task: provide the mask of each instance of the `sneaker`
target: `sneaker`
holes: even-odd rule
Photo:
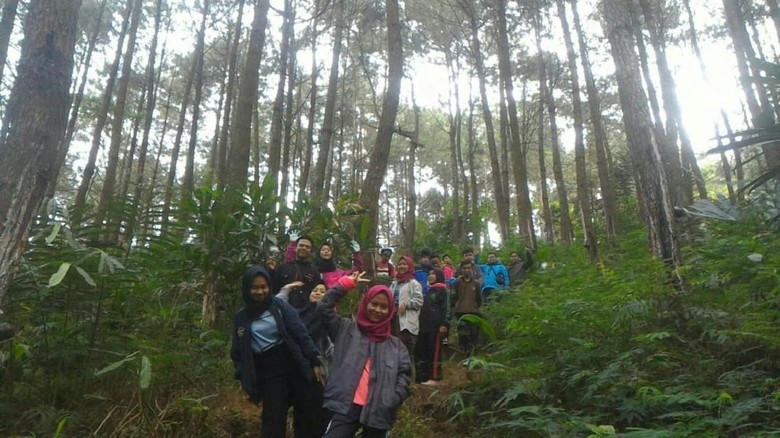
[[[442,341],[442,345],[449,345],[449,339],[447,338],[443,338]]]
[[[471,358],[467,358],[460,362],[460,364],[461,366],[468,367],[470,363]]]
[[[439,382],[435,380],[428,380],[426,381],[421,383],[422,385],[431,386],[435,386],[439,385]]]

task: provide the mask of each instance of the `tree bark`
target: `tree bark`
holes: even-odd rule
[[[323,120],[319,138],[319,152],[309,193],[320,207],[327,205],[329,194],[324,192],[326,169],[327,164],[331,161],[331,152],[334,129],[335,111],[338,87],[338,79],[344,27],[344,2],[340,0],[334,3],[336,20],[329,80]]]
[[[287,81],[287,89],[285,101],[284,126],[284,131],[282,149],[281,166],[280,170],[282,174],[280,192],[280,196],[283,200],[287,199],[290,181],[290,158],[292,145],[293,131],[293,125],[295,121],[295,113],[294,108],[295,102],[294,95],[295,83],[297,79],[297,55],[297,45],[295,42],[294,30],[291,30],[290,43],[293,53],[289,58],[288,64]],[[294,8],[293,16],[290,21],[294,21]]]
[[[597,160],[597,167],[605,220],[605,228],[609,245],[612,249],[617,246],[619,227],[617,204],[617,196],[612,182],[610,162],[608,156],[608,143],[602,120],[599,96],[588,55],[588,51],[575,0],[571,0],[574,24],[578,39],[585,81],[591,123],[593,128],[593,134]]]
[[[480,96],[489,156],[492,174],[493,191],[495,198],[498,220],[498,226],[502,242],[506,242],[509,237],[509,215],[507,197],[504,193],[501,178],[501,168],[499,162],[492,114],[487,94],[487,80],[481,44],[479,37],[479,26],[477,13],[471,0],[458,0],[469,21],[471,36],[471,47],[474,64],[479,81]]]
[[[280,174],[283,125],[284,108],[286,81],[288,66],[288,60],[290,56],[290,43],[293,30],[294,8],[293,10],[292,0],[285,0],[285,6],[283,14],[283,21],[281,33],[281,45],[279,57],[279,77],[272,111],[271,124],[270,141],[268,150],[269,156],[268,161],[269,175],[277,182],[276,191],[279,192],[280,185],[279,172]]]
[[[133,199],[133,207],[130,211],[130,215],[125,232],[125,241],[130,245],[134,234],[136,224],[141,213],[139,209],[145,188],[144,182],[146,178],[145,172],[146,158],[148,149],[152,123],[154,119],[154,110],[156,105],[157,93],[158,88],[156,83],[157,77],[155,67],[157,46],[164,0],[156,0],[156,6],[154,22],[154,31],[152,40],[149,50],[146,77],[147,98],[144,113],[144,124],[142,138],[140,148],[138,154],[138,163],[135,184]]]
[[[182,184],[182,199],[190,198],[193,192],[195,184],[194,179],[194,164],[198,139],[198,133],[200,121],[200,111],[203,89],[203,85],[205,46],[205,38],[206,24],[210,10],[210,0],[204,0],[200,28],[195,50],[196,64],[194,82],[193,108],[189,141],[186,159],[185,171]]]
[[[85,88],[88,81],[88,75],[91,70],[91,61],[103,21],[104,12],[107,0],[102,0],[99,7],[95,25],[95,31],[91,34],[87,44],[86,53],[81,77],[79,81],[78,90],[72,98],[69,120],[63,145],[59,150],[60,153],[55,164],[59,169],[63,166],[75,131],[75,127],[78,120],[80,107],[83,100]],[[47,198],[53,197],[56,187],[56,179],[51,184],[47,191]],[[0,78],[2,75],[2,67],[5,63],[4,60],[0,60]],[[0,28],[2,28],[2,23],[0,20]],[[2,32],[0,29],[0,39]]]
[[[99,112],[98,111],[93,133],[91,146],[87,161],[82,176],[75,201],[75,213],[73,219],[73,223],[78,227],[86,202],[86,198],[91,184],[95,169],[95,165],[100,146],[102,135],[106,124],[115,86],[123,51],[124,40],[130,25],[130,18],[133,7],[133,0],[128,0],[127,5],[122,22],[123,23],[118,38],[117,48],[113,62],[110,69]]]
[[[161,218],[161,236],[166,236],[168,228],[171,205],[173,200],[173,193],[176,181],[176,176],[183,134],[186,121],[186,114],[194,81],[195,73],[197,66],[197,57],[193,56],[193,60],[192,65],[187,75],[177,122],[177,128],[171,153],[171,160],[169,166],[168,177],[166,182],[162,209]]]
[[[506,22],[506,0],[498,0],[498,31],[499,65],[502,86],[505,91],[511,142],[509,149],[513,166],[513,174],[517,199],[520,228],[520,232],[527,245],[532,246],[534,231],[532,210],[528,185],[527,157],[521,141],[520,126],[517,116],[517,107],[514,95],[514,86],[510,60],[507,23]],[[509,206],[507,192],[507,211]]]
[[[307,119],[306,138],[305,149],[303,153],[303,164],[299,181],[299,191],[297,199],[301,200],[311,184],[310,183],[310,173],[314,142],[314,132],[317,107],[318,86],[317,82],[319,75],[319,66],[317,61],[316,52],[317,43],[319,32],[316,26],[313,26],[312,31],[311,49],[312,63],[312,68],[310,76],[310,82],[309,105]]]
[[[381,187],[387,171],[387,164],[400,97],[401,82],[403,78],[404,64],[399,4],[397,0],[387,0],[386,5],[386,19],[388,46],[387,58],[388,70],[387,88],[383,102],[377,135],[366,176],[363,182],[363,188],[358,202],[368,210],[369,223],[367,241],[376,243],[379,208],[379,196]]]
[[[233,107],[235,97],[235,86],[237,79],[236,71],[240,39],[242,32],[243,13],[245,0],[238,0],[238,15],[232,42],[229,53],[225,106],[222,115],[221,131],[220,134],[215,167],[217,175],[217,180],[220,186],[224,186],[226,179],[228,149],[230,133],[231,119],[231,111]]]
[[[0,140],[0,308],[5,307],[7,291],[13,274],[16,261],[24,250],[32,222],[43,200],[50,181],[57,178],[58,169],[51,157],[58,156],[68,120],[69,94],[73,69],[73,57],[77,36],[77,22],[81,1],[60,2],[31,0],[28,5],[20,56],[15,79],[6,109],[7,130]]]
[[[135,44],[142,11],[143,0],[137,0],[135,4],[128,33],[128,44],[123,57],[122,73],[118,85],[111,126],[112,132],[107,164],[100,198],[95,217],[94,222],[98,227],[103,227],[104,231],[103,239],[112,240],[117,236],[110,236],[109,228],[104,222],[107,218],[108,211],[114,199],[114,195],[121,142],[122,138],[122,126],[124,121],[126,102],[130,78],[132,71],[132,62],[135,51]]]
[[[769,9],[772,20],[774,24],[775,30],[777,34],[778,40],[780,40],[780,8],[777,0],[766,0],[766,3]]]
[[[739,4],[738,0],[723,0],[725,14],[736,57],[740,75],[740,79],[752,119],[752,127],[767,127],[773,125],[776,117],[772,106],[769,101],[767,92],[761,81],[755,81],[750,77],[760,77],[760,69],[752,62],[755,58],[755,53],[751,45]],[[775,143],[761,145],[768,167],[780,166],[780,147]],[[755,84],[758,99],[754,93],[753,85]],[[780,175],[774,179],[780,182]]]
[[[2,80],[5,66],[7,59],[8,48],[13,30],[17,13],[18,0],[5,0],[2,9],[2,16],[0,19],[0,80]],[[102,5],[100,12],[102,15]]]
[[[673,76],[666,56],[665,45],[665,32],[661,25],[662,21],[657,16],[656,12],[648,0],[639,0],[640,5],[650,34],[660,78],[665,111],[667,115],[667,142],[669,148],[676,148],[677,139],[679,135],[682,164],[682,199],[687,206],[693,202],[692,191],[695,183],[700,199],[705,199],[707,195],[703,179],[694,154],[690,139],[683,123],[682,111],[677,94],[676,82]]]
[[[605,0],[602,4],[601,10],[603,17],[602,25],[610,44],[612,57],[615,63],[619,94],[628,142],[638,180],[638,187],[642,196],[643,210],[649,233],[650,246],[654,255],[665,262],[675,271],[680,265],[680,251],[674,223],[671,201],[665,169],[662,162],[660,146],[655,137],[647,104],[647,97],[644,92],[636,54],[633,47],[634,40],[630,31],[631,27],[630,13],[619,0]]]
[[[586,162],[586,153],[584,141],[584,128],[582,106],[576,56],[563,0],[556,0],[559,17],[563,31],[571,80],[575,142],[574,146],[576,175],[577,195],[581,219],[583,223],[584,245],[588,251],[590,262],[595,264],[598,260],[598,250],[592,215],[591,200],[591,193]]]
[[[267,17],[269,6],[269,0],[257,0],[254,9],[254,15],[247,54],[241,77],[234,120],[233,124],[234,128],[228,160],[228,176],[226,180],[231,187],[244,190],[247,180],[247,174],[250,152],[252,116],[256,99],[257,101],[260,63],[262,59],[267,23]]]

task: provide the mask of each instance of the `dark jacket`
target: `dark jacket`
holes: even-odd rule
[[[449,327],[450,321],[450,308],[449,293],[444,285],[439,283],[430,286],[428,292],[424,297],[424,301],[419,318],[420,324],[420,333],[429,333],[437,331],[442,326]]]
[[[394,423],[398,409],[409,394],[409,388],[411,380],[411,364],[408,351],[398,338],[393,336],[382,342],[374,343],[361,333],[355,321],[338,315],[335,310],[336,305],[345,293],[339,285],[327,291],[323,299],[318,305],[318,313],[323,319],[335,344],[334,356],[324,395],[324,407],[336,413],[346,415],[352,406],[355,392],[362,374],[363,366],[370,355],[372,360],[367,401],[360,415],[360,423],[366,426],[379,429],[390,429]]]
[[[276,297],[270,297],[270,304],[267,309],[273,316],[278,328],[280,337],[290,352],[299,369],[308,380],[313,382],[314,378],[312,368],[320,363],[317,349],[309,335],[306,327],[299,317],[297,311],[284,301]],[[262,399],[262,395],[254,359],[254,354],[251,347],[252,340],[251,325],[254,318],[251,318],[246,306],[235,314],[231,350],[231,357],[234,367],[234,378],[241,381],[242,387],[249,396],[252,402],[259,403]],[[259,275],[269,278],[268,274],[263,268],[255,267],[247,271],[242,289],[242,294],[246,303],[250,298],[246,283],[250,285],[253,278]]]
[[[302,281],[304,285],[291,291],[289,297],[289,304],[296,309],[301,309],[307,305],[311,291],[320,280],[320,272],[314,263],[309,262],[296,261],[284,263],[275,270],[273,278],[274,292],[278,293],[282,287],[295,281]]]
[[[531,250],[526,250],[524,259],[513,263],[509,262],[508,268],[511,288],[524,282],[527,277],[527,273],[533,265],[533,260]]]
[[[469,313],[472,314],[481,314],[480,308],[482,304],[481,287],[481,283],[473,279],[470,281],[459,279],[452,285],[452,290],[453,312],[457,315]]]

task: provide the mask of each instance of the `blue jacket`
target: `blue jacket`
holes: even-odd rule
[[[408,396],[411,379],[411,364],[408,351],[398,338],[393,336],[382,342],[370,342],[368,338],[361,333],[355,321],[338,315],[335,310],[336,305],[345,293],[339,285],[326,292],[325,296],[318,304],[318,313],[323,318],[335,345],[335,349],[330,372],[324,394],[324,407],[336,413],[346,415],[353,404],[354,395],[363,371],[363,366],[370,355],[373,364],[370,371],[369,390],[366,404],[362,410],[359,421],[366,426],[379,429],[388,429],[392,428],[399,407]]]
[[[496,262],[495,264],[491,264],[479,265],[483,275],[483,290],[488,288],[497,289],[505,289],[509,287],[510,281],[509,274],[505,266]]]
[[[314,379],[312,368],[321,364],[318,351],[308,333],[307,327],[300,319],[296,310],[286,302],[276,297],[270,297],[270,304],[267,309],[273,316],[278,328],[280,338],[289,350],[295,362],[302,373],[311,383]],[[235,314],[231,348],[231,357],[234,367],[234,378],[240,380],[243,388],[252,402],[259,403],[263,397],[260,385],[260,378],[257,374],[252,347],[251,325],[253,320],[249,315],[246,306]],[[259,275],[271,280],[268,274],[263,268],[255,267],[246,272],[242,291],[245,301],[252,298],[248,296],[247,283],[251,285],[252,279]]]

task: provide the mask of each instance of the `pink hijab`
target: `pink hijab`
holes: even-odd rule
[[[381,285],[375,285],[368,290],[360,303],[356,318],[357,325],[362,334],[366,336],[372,342],[382,342],[389,338],[392,318],[394,313],[392,304],[393,302],[393,294],[387,286]],[[377,322],[369,321],[367,308],[370,301],[379,294],[384,294],[387,298],[390,306],[390,310],[384,320]]]
[[[404,283],[409,281],[415,278],[415,267],[414,262],[412,258],[407,256],[400,257],[406,264],[408,266],[408,270],[402,274],[397,272],[397,265],[396,268],[396,278],[399,283]]]

